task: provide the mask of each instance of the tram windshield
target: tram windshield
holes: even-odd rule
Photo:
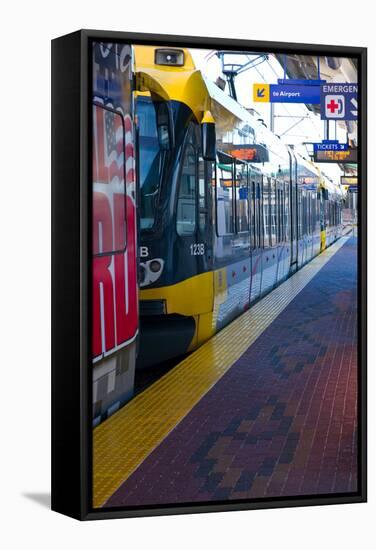
[[[139,154],[140,202],[140,222],[141,230],[147,230],[153,227],[155,220],[155,216],[159,194],[162,170],[166,155],[166,151],[161,151],[157,133],[156,112],[153,103],[149,97],[139,97],[137,101],[137,112],[139,128]]]

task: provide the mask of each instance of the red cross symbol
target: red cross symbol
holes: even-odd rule
[[[332,114],[339,108],[339,104],[334,101],[336,100],[331,99],[331,100],[327,105],[327,109],[329,109]]]

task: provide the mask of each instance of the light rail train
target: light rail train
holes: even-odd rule
[[[134,395],[135,368],[150,367],[180,356],[195,349],[328,246],[342,234],[341,215],[343,196],[339,183],[331,181],[318,166],[304,159],[266,128],[263,122],[206,79],[195,66],[189,50],[98,43],[93,45],[92,166],[93,219],[92,224],[92,292],[93,424],[97,424],[117,410]]]
[[[150,366],[194,350],[327,247],[342,235],[341,212],[344,198],[340,183],[331,181],[318,166],[300,156],[269,130],[262,121],[230,97],[215,84],[208,81],[196,67],[188,49],[135,46],[138,191],[140,250],[140,342],[137,363],[138,368]]]

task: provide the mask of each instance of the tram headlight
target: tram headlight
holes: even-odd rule
[[[182,66],[184,65],[184,53],[182,50],[172,49],[155,49],[155,64],[159,65]]]
[[[162,266],[161,262],[158,260],[152,260],[149,264],[149,266],[150,270],[154,273],[158,273],[161,270]]]
[[[164,260],[160,258],[155,258],[140,264],[140,287],[143,288],[157,281],[160,277],[163,271],[164,265]]]

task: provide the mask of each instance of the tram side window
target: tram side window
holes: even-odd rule
[[[277,205],[277,209],[278,217],[277,215],[278,231],[278,242],[283,242],[285,239],[285,230],[284,207],[284,190],[283,183],[277,182],[277,199],[278,197]]]
[[[236,207],[237,225],[237,229],[238,233],[243,233],[249,231],[249,200],[248,177],[248,170],[246,165],[242,163],[242,164],[236,166]]]
[[[303,235],[306,235],[307,233],[307,220],[306,216],[307,210],[307,200],[306,193],[303,189],[302,194],[302,227]]]
[[[234,233],[234,207],[233,203],[234,199],[233,186],[233,167],[232,162],[228,164],[223,164],[219,163],[217,167],[217,221],[218,235],[221,236]]]
[[[312,195],[313,207],[312,214],[312,218],[313,232],[314,234],[317,232],[318,216],[317,218],[318,206],[317,196],[316,192],[313,192]]]
[[[208,202],[209,194],[211,191],[211,181],[212,177],[213,169],[212,163],[206,161],[205,162],[201,156],[199,159],[198,171],[199,175],[198,186],[198,197],[199,219],[199,227],[201,231],[205,231],[208,220]]]
[[[310,211],[311,209],[310,194],[308,190],[306,193],[306,211],[305,209],[306,215],[306,233],[308,236],[311,232],[310,223]]]
[[[308,190],[307,195],[307,235],[310,235],[311,233],[311,211],[312,207],[311,200],[311,194]]]
[[[186,148],[180,179],[179,190],[177,205],[177,233],[182,236],[190,235],[194,233],[196,225],[196,184],[197,172],[196,157],[194,147],[189,144]]]
[[[262,219],[262,195],[261,191],[262,183],[258,181],[255,186],[255,247],[261,247],[263,239],[262,234],[263,236]]]
[[[325,199],[324,200],[324,228],[328,226],[329,224],[329,201]]]
[[[317,198],[317,216],[318,230],[321,231],[321,225],[323,222],[323,208],[321,196],[321,193],[318,193]]]
[[[278,221],[277,214],[278,216],[276,185],[276,181],[271,179],[270,202],[270,226],[271,246],[275,245],[277,241],[277,225]]]
[[[287,242],[290,238],[290,203],[289,184],[285,182],[284,185],[284,192],[285,190],[284,197],[285,197],[284,204],[284,213],[285,233],[285,238]]]
[[[250,230],[251,244],[253,248],[257,248],[261,247],[262,238],[261,234],[263,230],[261,226],[262,220],[261,221],[262,216],[261,195],[260,186],[260,182],[252,181],[250,185],[251,214],[250,215]]]
[[[281,185],[280,204],[280,215],[281,235],[281,240],[283,243],[286,239],[286,227],[284,211],[285,209],[285,202],[284,185],[282,181]]]
[[[251,246],[255,249],[257,245],[256,240],[256,207],[255,198],[256,190],[256,186],[254,181],[251,181],[250,184],[250,234]]]
[[[315,234],[316,232],[316,217],[317,205],[316,203],[317,201],[315,192],[312,192],[311,195],[311,203],[312,207],[311,212],[311,220],[312,234]]]
[[[209,208],[211,205],[211,212],[212,220],[216,226],[217,214],[217,187],[216,189],[217,183],[217,162],[209,162],[208,165],[208,184],[210,187],[210,192],[209,196],[213,197],[213,199],[209,205]]]
[[[264,178],[263,183],[263,216],[264,238],[264,247],[270,247],[270,178]]]
[[[276,212],[277,216],[276,217],[277,225],[276,238],[277,242],[280,242],[282,239],[282,221],[280,213],[281,201],[281,191],[279,187],[279,183],[277,181],[276,186]]]
[[[250,223],[250,229],[251,243],[254,248],[258,248],[262,246],[262,233],[263,229],[261,225],[262,223],[262,211],[261,198],[260,182],[252,181],[250,185],[251,208]]]
[[[291,236],[292,240],[294,240],[298,238],[297,231],[297,225],[298,221],[294,219],[296,215],[297,217],[297,190],[295,184],[293,184],[291,196],[291,203],[290,207],[291,217],[290,216],[291,224],[290,228],[291,232]]]
[[[314,192],[311,192],[311,230],[312,234],[314,234],[316,229],[316,196]]]
[[[302,191],[300,190],[299,189],[297,194],[298,200],[298,239],[301,239],[303,234],[303,202]]]

